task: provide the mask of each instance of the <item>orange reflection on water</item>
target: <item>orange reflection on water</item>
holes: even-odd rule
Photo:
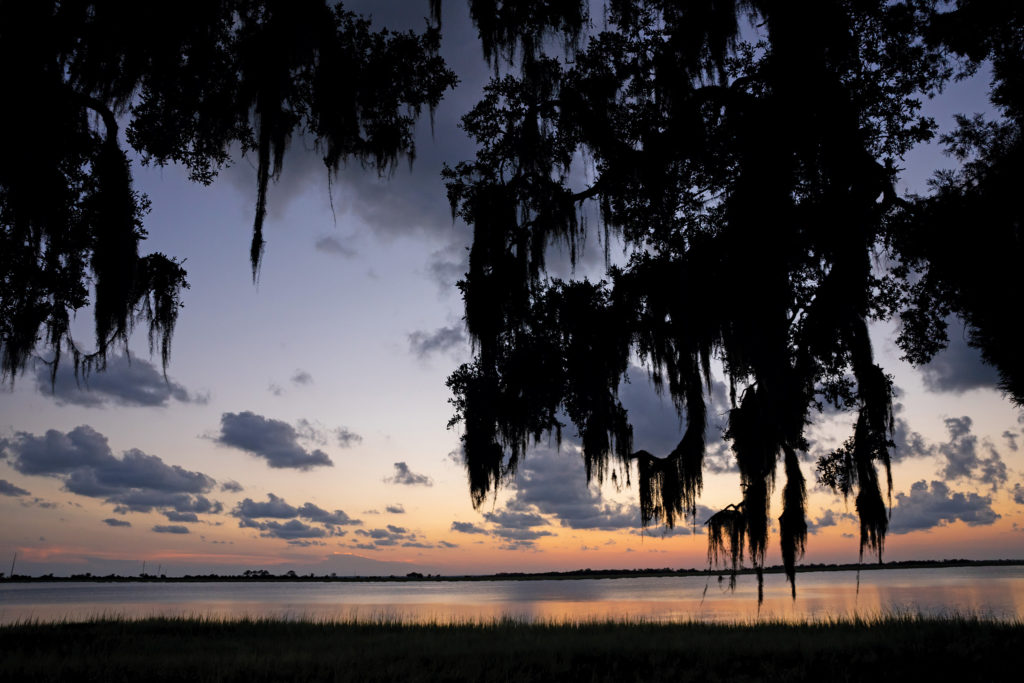
[[[795,601],[782,575],[765,576],[765,601],[758,607],[756,582],[753,576],[739,576],[735,592],[712,577],[675,577],[577,580],[362,583],[329,582],[325,583],[12,584],[0,585],[0,624],[24,621],[82,620],[102,616],[137,618],[156,616],[198,616],[217,619],[266,618],[379,621],[392,620],[413,623],[490,621],[505,618],[542,622],[581,622],[597,620],[747,622],[762,620],[815,621],[896,614],[939,616],[956,614],[991,619],[1024,619],[1024,567],[977,567],[969,568],[874,570],[861,572],[859,591],[855,572],[798,573]]]

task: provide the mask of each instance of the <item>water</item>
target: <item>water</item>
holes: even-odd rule
[[[506,617],[529,621],[565,622],[608,619],[663,621],[752,621],[761,619],[816,620],[898,614],[933,616],[965,615],[998,620],[1024,620],[1024,566],[923,569],[890,569],[862,571],[858,593],[855,572],[812,572],[797,574],[797,598],[793,602],[783,575],[765,576],[765,602],[758,611],[755,578],[741,575],[734,593],[711,577],[651,577],[573,580],[355,583],[331,582],[291,583],[108,583],[0,584],[0,624],[27,621],[76,621],[99,617],[199,616],[213,618],[262,617],[325,620],[365,620],[396,619],[408,622],[484,621]]]

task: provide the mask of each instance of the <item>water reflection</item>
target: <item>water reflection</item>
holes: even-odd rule
[[[574,580],[376,583],[134,583],[0,584],[0,624],[24,621],[82,620],[97,617],[197,616],[234,619],[243,617],[330,620],[399,620],[409,622],[484,621],[508,617],[529,621],[567,622],[612,619],[662,621],[688,621],[821,620],[895,613],[934,616],[957,614],[993,619],[1024,619],[1024,567],[976,567],[968,568],[876,570],[862,572],[859,593],[855,572],[799,573],[797,598],[793,601],[782,575],[765,576],[765,602],[758,610],[754,577],[740,577],[733,593],[713,578],[679,577]]]

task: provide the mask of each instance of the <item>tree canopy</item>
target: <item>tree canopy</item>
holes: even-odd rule
[[[328,0],[186,0],[169,4],[130,0],[0,0],[0,91],[8,95],[1,121],[6,142],[0,166],[0,376],[11,381],[41,344],[55,374],[62,352],[70,351],[75,364],[102,365],[112,344],[124,343],[136,322],[148,322],[151,348],[159,345],[165,368],[186,274],[179,260],[158,253],[139,255],[149,200],[133,189],[128,145],[142,164],[182,164],[193,181],[209,184],[233,155],[254,153],[257,169],[251,260],[255,280],[264,246],[262,231],[270,182],[281,174],[284,152],[293,136],[311,136],[329,172],[351,158],[384,173],[402,157],[414,157],[413,123],[424,107],[433,108],[456,78],[437,55],[439,32],[435,26],[420,34],[371,30],[369,21]],[[75,312],[91,304],[95,321],[95,347],[85,353],[71,336],[70,321]]]
[[[445,170],[453,211],[474,228],[468,273],[460,285],[476,357],[449,378],[475,505],[511,475],[531,443],[573,424],[580,440],[589,478],[636,478],[643,522],[671,525],[695,511],[702,484],[707,404],[715,361],[731,387],[726,434],[740,471],[741,499],[708,519],[709,559],[736,568],[745,555],[756,569],[765,563],[771,497],[780,460],[784,471],[779,533],[782,557],[791,583],[806,541],[805,429],[826,404],[856,416],[850,440],[818,463],[819,480],[854,499],[860,523],[860,548],[882,554],[890,506],[893,380],[875,363],[868,332],[869,321],[901,316],[901,345],[910,361],[925,362],[944,345],[946,315],[959,314],[1013,401],[1023,403],[1021,359],[1003,300],[1019,301],[1022,242],[1019,201],[1021,133],[1022,11],[1016,2],[847,1],[609,1],[602,28],[585,36],[587,2],[527,2],[471,1],[487,57],[510,73],[496,76],[462,124],[479,145],[476,158]],[[930,197],[899,197],[896,188],[902,155],[935,135],[935,122],[921,115],[921,100],[990,58],[994,65],[993,102],[1005,116],[998,123],[968,118],[945,141],[966,163],[962,171],[938,176]],[[656,387],[669,393],[686,425],[678,445],[667,454],[635,449],[629,416],[617,394],[632,359],[646,363]],[[552,243],[568,244],[574,263],[587,234],[584,205],[596,201],[606,244],[622,244],[625,259],[598,282],[550,277],[544,258]],[[569,41],[564,60],[545,51],[544,33]]]

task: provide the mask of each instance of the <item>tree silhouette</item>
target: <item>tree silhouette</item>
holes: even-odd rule
[[[946,340],[945,316],[953,312],[965,322],[969,344],[980,349],[985,360],[1000,371],[1000,389],[1017,405],[1024,407],[1024,359],[1019,352],[1018,320],[1005,303],[1019,301],[1022,292],[1021,265],[1024,261],[1024,217],[1019,198],[1024,157],[1024,8],[1017,2],[960,1],[956,10],[936,16],[927,38],[963,60],[963,73],[972,74],[985,59],[990,61],[993,73],[991,100],[1001,116],[997,121],[987,121],[980,115],[958,116],[958,129],[942,138],[949,152],[964,164],[961,170],[936,174],[931,195],[907,204],[889,234],[890,247],[902,257],[901,268],[896,269],[905,328],[899,341],[910,359],[922,363]]]
[[[1020,224],[1011,189],[1019,176],[1019,117],[1003,125],[966,124],[951,142],[978,151],[983,161],[944,181],[936,197],[918,204],[896,196],[899,160],[913,145],[933,137],[935,124],[919,114],[921,99],[952,77],[954,51],[971,68],[992,54],[1008,101],[1019,104],[1021,14],[1008,3],[965,3],[951,15],[931,1],[610,1],[603,28],[582,45],[586,2],[470,2],[489,59],[516,67],[492,80],[480,102],[462,121],[479,146],[476,159],[445,170],[453,211],[474,228],[468,273],[460,285],[476,357],[449,377],[475,505],[515,471],[530,442],[574,425],[590,479],[637,477],[642,521],[673,525],[683,515],[694,515],[701,490],[712,360],[720,362],[731,390],[726,434],[739,466],[742,499],[709,518],[709,560],[736,568],[745,554],[759,573],[764,561],[778,460],[785,470],[778,536],[790,584],[806,541],[805,429],[826,403],[855,415],[854,431],[845,445],[819,462],[820,480],[854,499],[860,522],[860,548],[881,554],[888,525],[887,492],[891,492],[892,379],[874,362],[867,322],[906,314],[904,346],[911,359],[923,363],[942,346],[936,313],[953,310],[966,318],[988,358],[1004,372],[1004,387],[1020,400],[1020,359],[1005,311],[989,296],[1011,285],[1019,292]],[[646,362],[656,387],[669,393],[686,425],[678,445],[667,454],[637,450],[618,388],[632,357]],[[624,248],[625,262],[608,266],[605,279],[564,281],[545,274],[545,254],[552,243],[567,244],[574,264],[587,233],[584,205],[590,199],[599,207],[606,254],[613,238]],[[993,221],[982,238],[968,248],[979,270],[993,249],[1008,245],[1000,276],[976,285],[955,269],[967,219]],[[569,41],[565,61],[547,55],[542,48],[556,34]],[[891,273],[872,265],[877,253],[897,263]],[[936,244],[928,232],[940,224],[949,242]],[[992,192],[1006,200],[982,209]],[[589,175],[578,171],[580,157],[589,161]]]
[[[251,260],[255,280],[264,244],[262,233],[270,181],[280,176],[284,152],[293,135],[312,136],[329,172],[351,158],[384,174],[402,157],[414,157],[413,124],[424,106],[433,108],[456,79],[436,54],[440,35],[435,26],[421,35],[372,30],[368,21],[327,0],[185,0],[168,4],[120,0],[45,0],[26,2],[0,0],[0,91],[7,95],[0,121],[7,138],[0,164],[0,377],[13,379],[40,344],[50,352],[53,377],[63,351],[71,351],[77,372],[80,364],[102,365],[112,344],[124,343],[136,322],[148,322],[151,350],[158,344],[165,368],[186,274],[179,261],[161,254],[138,255],[148,200],[132,188],[131,163],[122,144],[126,142],[144,164],[182,163],[195,182],[210,183],[235,152],[256,154],[257,182]],[[86,354],[71,337],[70,316],[91,302],[95,309],[95,351]]]
[[[608,0],[602,31],[593,31],[585,0],[468,1],[495,76],[463,125],[480,147],[475,159],[445,170],[451,207],[475,230],[468,273],[460,284],[476,357],[449,378],[475,505],[512,473],[529,444],[572,423],[579,435],[589,478],[637,479],[643,524],[693,516],[701,492],[711,364],[720,363],[732,393],[726,433],[740,470],[742,499],[709,518],[709,558],[736,568],[745,555],[758,570],[764,564],[778,462],[784,469],[779,541],[790,582],[806,540],[805,428],[827,404],[856,415],[850,439],[818,463],[819,480],[854,498],[861,525],[860,549],[882,553],[887,526],[892,381],[874,361],[867,322],[900,316],[906,358],[924,363],[944,345],[946,315],[958,314],[1013,400],[1024,405],[1024,377],[1013,321],[999,297],[1020,298],[1021,231],[1022,9],[1010,0],[788,0]],[[293,135],[314,137],[329,172],[351,158],[383,173],[414,151],[412,125],[424,106],[432,108],[456,79],[438,57],[439,23],[421,35],[372,31],[367,21],[326,0],[186,0],[171,4],[116,0],[0,1],[0,92],[10,94],[0,120],[8,135],[0,166],[0,377],[13,379],[39,345],[49,350],[54,377],[63,350],[90,367],[143,321],[166,366],[186,273],[179,261],[161,254],[139,255],[148,200],[133,190],[128,145],[145,164],[181,163],[196,182],[210,183],[236,150],[257,156],[257,179],[251,261],[258,274],[268,190]],[[920,98],[991,59],[1000,121],[965,118],[945,143],[966,163],[961,171],[939,175],[928,198],[900,198],[894,190],[902,155],[934,134],[934,123],[920,114]],[[667,391],[686,423],[678,445],[666,454],[637,449],[618,388],[634,356],[646,363],[659,390]],[[586,203],[598,206],[608,269],[603,280],[560,280],[546,274],[545,255],[552,243],[567,244],[574,264],[587,237]],[[96,351],[84,354],[70,334],[70,316],[92,303]],[[622,261],[610,264],[612,241],[625,249]],[[545,52],[556,42],[564,46],[564,60]],[[441,0],[430,0],[437,21]]]

